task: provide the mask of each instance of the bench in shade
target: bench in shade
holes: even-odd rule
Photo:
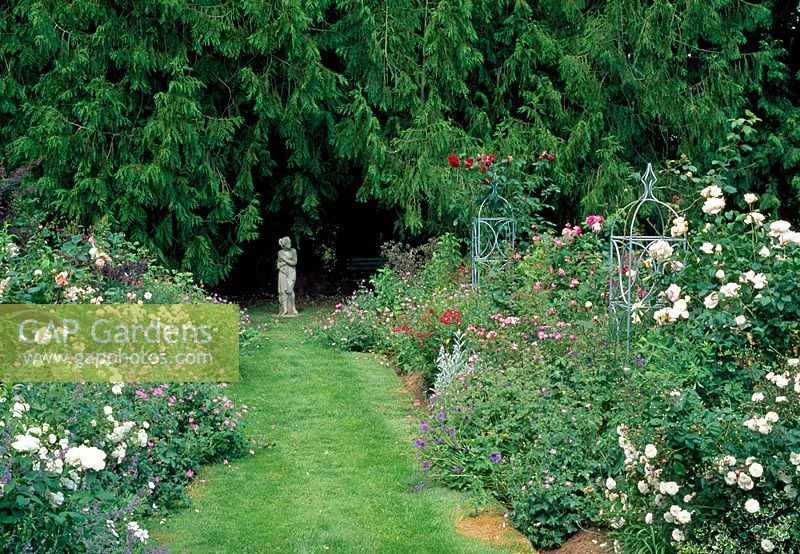
[[[372,272],[383,266],[385,263],[385,259],[378,257],[358,257],[354,258],[346,258],[346,270],[349,272]]]

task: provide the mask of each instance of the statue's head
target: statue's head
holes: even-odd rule
[[[291,241],[289,237],[283,237],[279,239],[279,246],[282,248],[290,248],[291,246]]]

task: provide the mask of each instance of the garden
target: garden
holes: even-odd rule
[[[14,554],[193,553],[301,553],[800,554],[800,4],[786,1],[583,0],[344,0],[211,3],[174,0],[120,2],[15,0],[0,8],[0,550]]]
[[[202,464],[231,460],[253,451],[239,429],[249,409],[228,397],[225,383],[3,383],[0,392],[2,437],[0,489],[1,541],[5,552],[160,552],[143,521],[155,520],[190,503],[185,488],[195,478]],[[4,276],[0,283],[0,302],[7,304],[151,304],[218,303],[223,300],[210,295],[194,284],[190,275],[161,268],[144,250],[98,224],[91,234],[56,229],[24,221],[20,226],[4,225],[0,231],[0,266]],[[242,345],[259,334],[246,312],[242,312],[240,334]]]
[[[540,548],[556,547],[583,527],[603,526],[618,552],[745,553],[800,551],[796,479],[800,473],[798,294],[799,233],[786,221],[773,219],[762,213],[760,197],[740,187],[735,177],[738,166],[747,166],[752,118],[733,119],[728,140],[709,169],[699,171],[687,157],[667,163],[661,171],[662,180],[689,180],[696,189],[679,213],[667,206],[663,236],[653,232],[641,210],[636,236],[646,236],[642,249],[609,259],[613,222],[620,235],[620,214],[590,214],[582,221],[553,226],[525,214],[525,203],[514,210],[520,230],[517,243],[484,272],[477,291],[470,278],[469,259],[461,256],[461,241],[450,234],[440,237],[431,248],[386,248],[387,266],[324,319],[319,334],[332,346],[346,350],[377,351],[393,356],[401,372],[420,372],[429,392],[419,414],[414,444],[420,469],[428,481],[496,500],[506,507],[512,524]],[[501,181],[515,198],[514,160],[497,156],[453,156],[448,160],[456,183],[483,186]],[[621,284],[629,293],[627,308],[609,301]],[[543,152],[530,168],[545,174],[551,161]]]

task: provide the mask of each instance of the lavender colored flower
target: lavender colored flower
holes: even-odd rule
[[[421,449],[425,447],[425,441],[421,439],[417,439],[414,441],[414,445],[419,448]]]
[[[425,421],[421,421],[421,431],[424,432],[428,432],[429,430],[429,426]]]
[[[431,465],[430,461],[428,460],[423,460],[421,464],[421,466],[422,470],[426,471],[430,469]]]
[[[446,416],[444,412],[442,411],[437,414],[437,417],[441,420],[447,419],[446,418]]]
[[[501,461],[502,457],[499,453],[492,453],[490,456],[490,458],[493,462],[498,463]]]
[[[462,473],[463,471],[463,467],[461,466],[455,466],[453,469],[453,473],[458,474]]]

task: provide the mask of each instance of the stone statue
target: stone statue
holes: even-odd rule
[[[295,295],[294,290],[296,279],[297,251],[291,247],[291,242],[289,237],[283,237],[278,241],[281,248],[278,253],[277,261],[278,277],[278,292],[281,308],[280,315],[285,316],[289,316],[298,315],[295,305]]]

